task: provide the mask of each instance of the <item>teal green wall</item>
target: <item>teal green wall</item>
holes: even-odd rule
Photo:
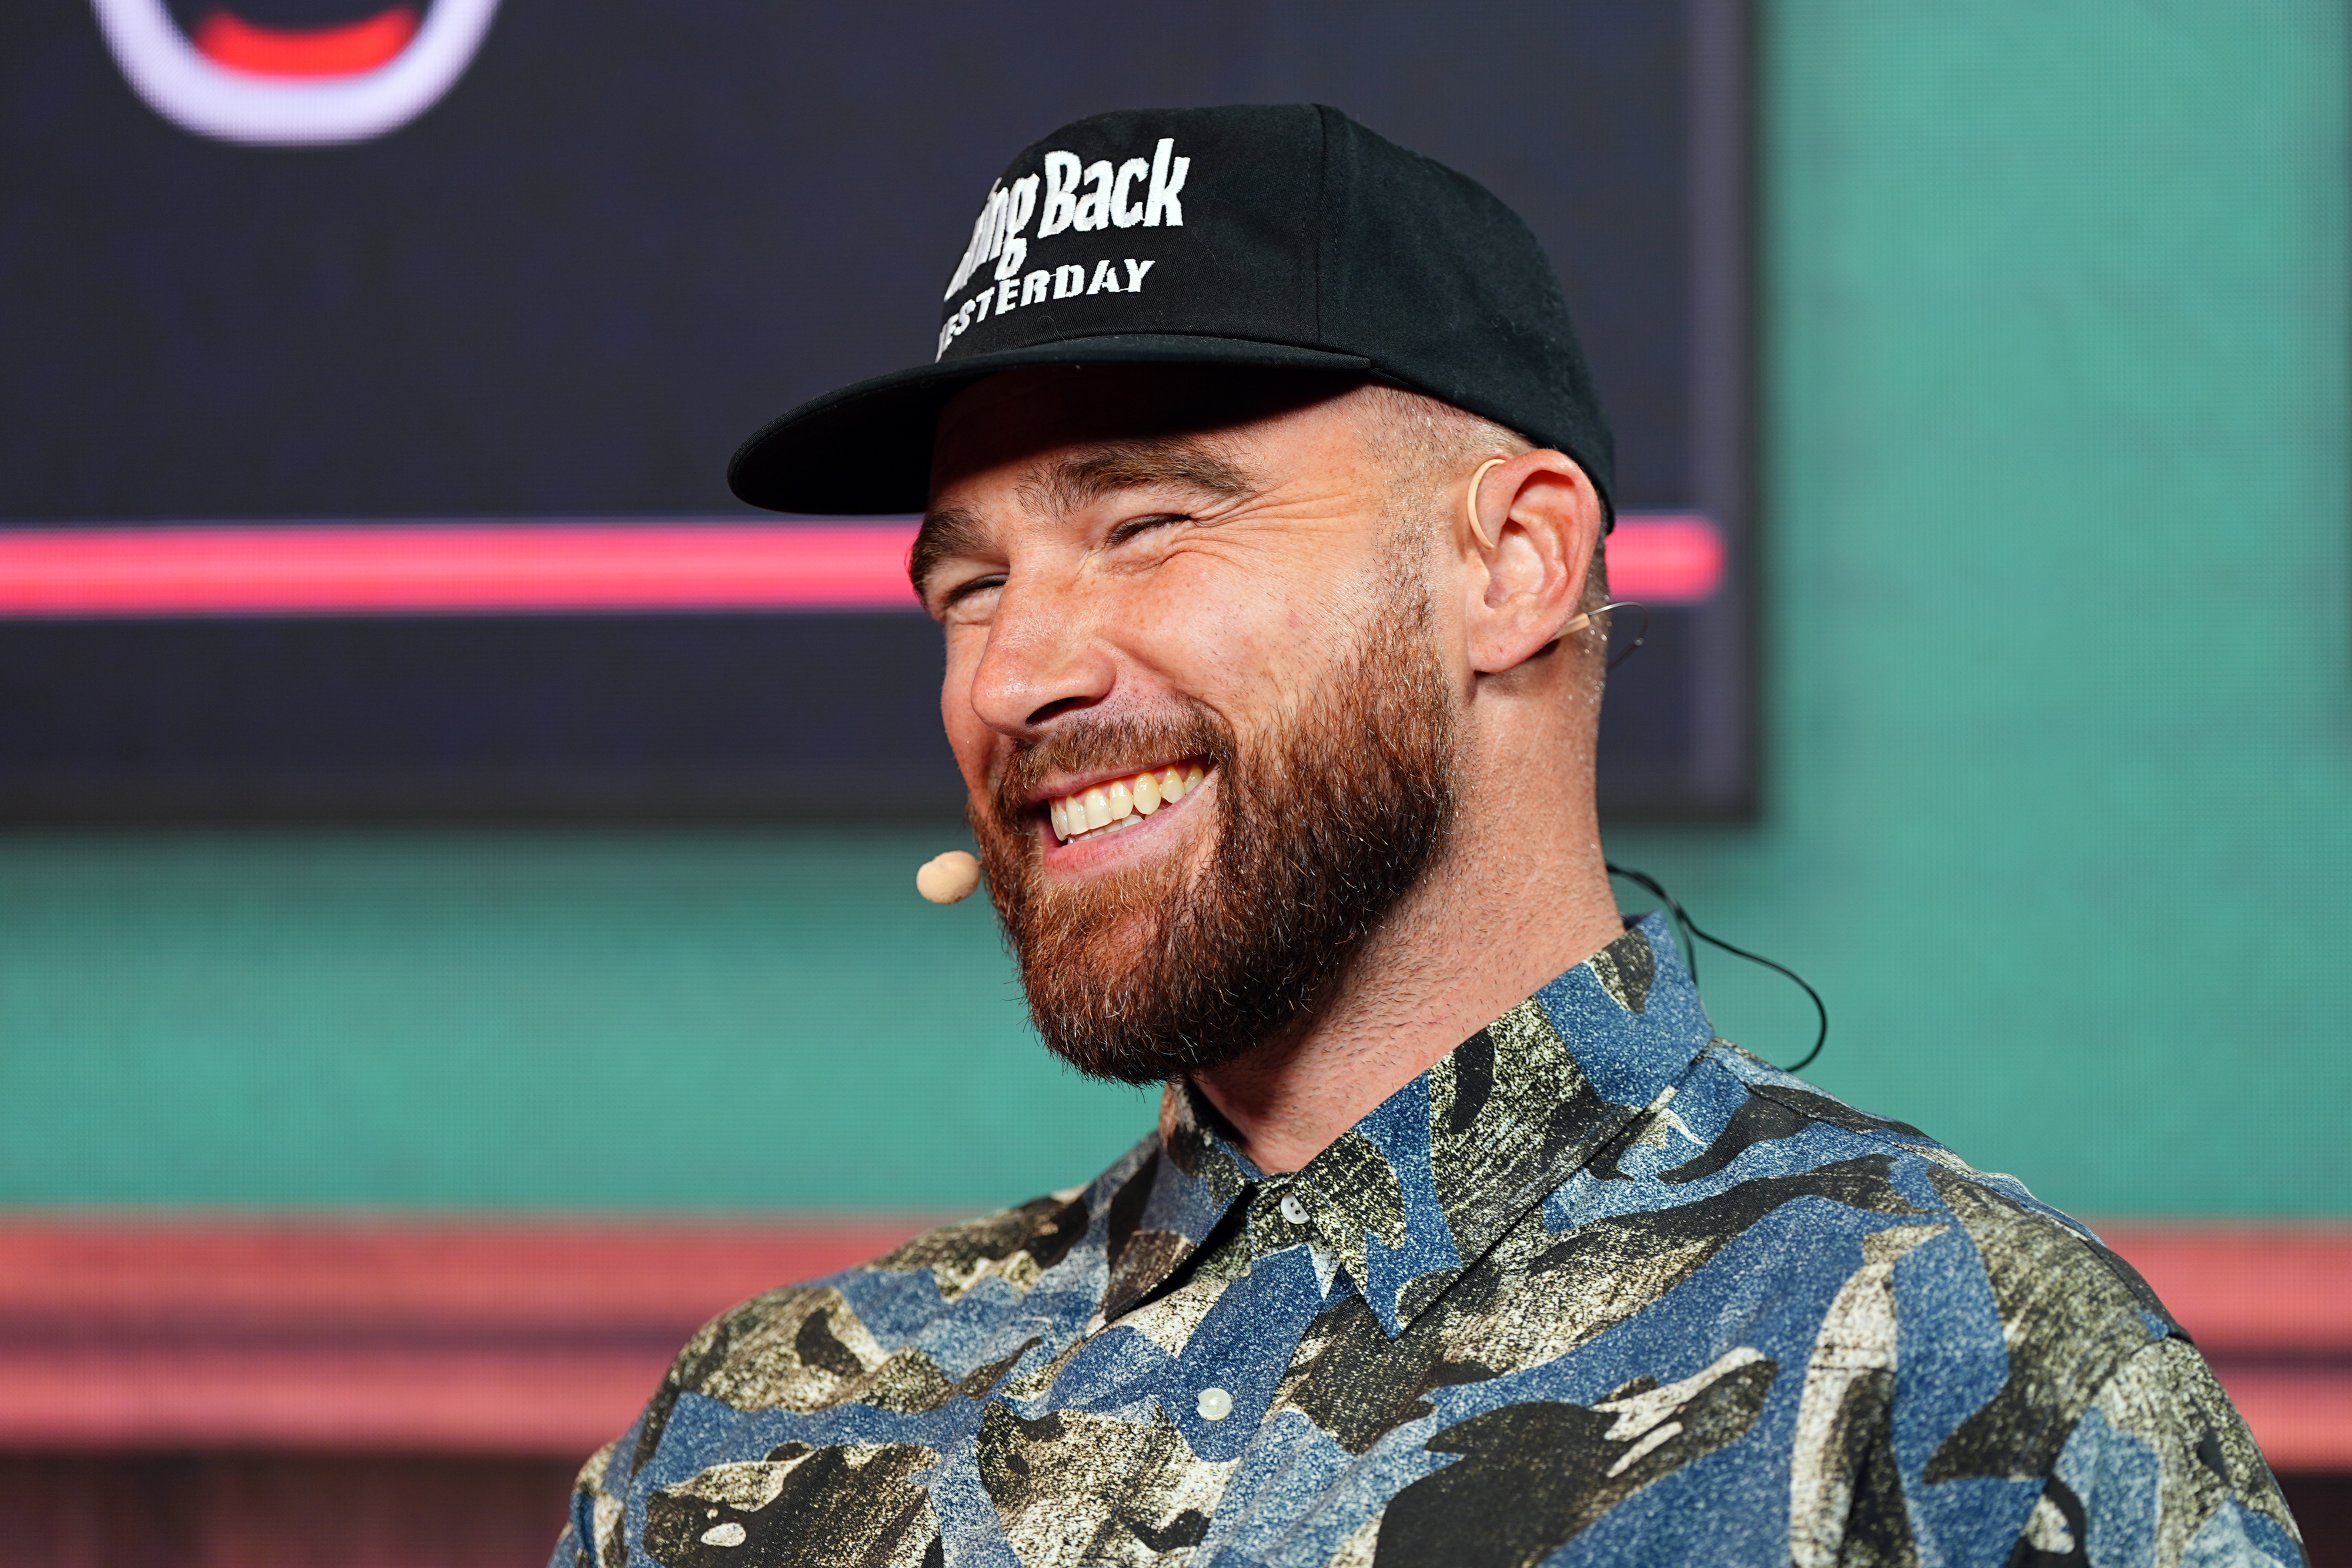
[[[2352,1209],[2352,492],[2347,481],[2347,47],[2342,6],[2321,0],[1974,0],[1963,5],[1790,0],[1764,6],[1769,809],[1758,829],[1612,835],[1615,852],[1665,877],[1709,925],[1796,964],[1829,995],[1837,1028],[1816,1077],[1874,1109],[1914,1120],[2063,1205],[2096,1212],[2341,1214]],[[26,1203],[762,1208],[968,1208],[1084,1178],[1149,1124],[1142,1097],[1076,1082],[1030,1043],[984,908],[929,909],[908,887],[940,833],[658,833],[64,836],[0,839],[0,1199]],[[1720,1028],[1783,1060],[1810,1030],[1801,1001],[1720,959],[1705,971]]]
[[[961,833],[853,832],[455,833],[185,835],[0,840],[0,1193],[37,1203],[895,1209],[965,1209],[1080,1182],[1149,1129],[1157,1101],[1086,1083],[1050,1061],[1026,1028],[984,898],[938,909],[913,894],[913,869]]]
[[[1870,1107],[1913,1120],[2063,1205],[2105,1211],[2343,1213],[2352,1209],[2352,494],[2347,494],[2347,37],[2336,0],[1969,0],[1965,5],[1794,0],[1768,6],[1765,301],[1771,806],[1762,832],[1614,839],[1725,928],[1797,965],[1830,996],[1838,1028],[1818,1077]],[[1768,1047],[1801,1032],[1793,1009],[1717,963],[1718,1026]]]

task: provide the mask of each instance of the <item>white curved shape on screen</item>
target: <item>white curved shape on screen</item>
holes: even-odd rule
[[[426,110],[449,89],[472,59],[497,8],[498,0],[436,0],[402,55],[382,66],[350,77],[316,79],[276,78],[231,70],[204,57],[172,19],[162,0],[92,0],[97,16],[113,57],[138,94],[156,112],[187,131],[216,139],[253,144],[329,144],[364,140],[397,129]]]

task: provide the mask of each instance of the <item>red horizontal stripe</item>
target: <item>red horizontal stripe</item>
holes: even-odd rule
[[[554,1348],[531,1344],[299,1347],[83,1343],[35,1355],[0,1355],[0,1446],[17,1450],[100,1450],[239,1448],[583,1457],[621,1433],[656,1390],[690,1327],[667,1349]]]
[[[750,1294],[869,1260],[922,1227],[915,1218],[756,1224],[555,1221],[537,1223],[18,1221],[0,1227],[0,1447],[84,1448],[242,1445],[580,1455],[614,1435],[632,1418],[688,1334],[715,1313]],[[2299,1471],[2352,1469],[2352,1228],[2123,1224],[2101,1228],[2194,1333],[2276,1468]]]
[[[793,1224],[348,1221],[218,1222],[17,1222],[0,1227],[0,1448],[112,1448],[233,1446],[583,1456],[633,1419],[688,1335],[721,1310],[762,1291],[837,1271],[882,1255],[931,1221],[874,1218]]]
[[[900,610],[919,607],[905,572],[912,524],[782,526],[692,524],[216,526],[0,530],[0,616],[50,616],[802,610]]]
[[[441,1323],[482,1333],[556,1332],[567,1327],[652,1324],[663,1334],[682,1322],[691,1328],[736,1300],[786,1282],[836,1271],[883,1253],[936,1221],[898,1216],[831,1220],[811,1217],[793,1223],[734,1224],[700,1219],[640,1223],[554,1219],[534,1223],[370,1219],[15,1221],[0,1224],[0,1342],[10,1326],[38,1321],[77,1322],[130,1332],[173,1322],[249,1327],[330,1321],[355,1334]]]
[[[912,523],[843,523],[781,525],[691,523],[237,525],[0,529],[0,617],[719,612],[918,609],[905,572]],[[1662,606],[1699,602],[1719,589],[1726,566],[1721,534],[1702,517],[1627,516],[1610,542],[1612,588],[1618,597]]]
[[[250,74],[312,79],[360,74],[389,63],[404,51],[418,27],[417,11],[408,5],[394,5],[374,16],[346,24],[313,28],[274,28],[251,24],[225,10],[215,10],[198,26],[192,39],[199,52],[219,65]]]

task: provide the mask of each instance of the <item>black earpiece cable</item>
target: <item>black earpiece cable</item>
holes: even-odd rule
[[[1628,609],[1639,612],[1641,618],[1640,626],[1630,643],[1607,662],[1605,669],[1612,672],[1644,646],[1650,629],[1650,614],[1645,604],[1639,601],[1612,601],[1591,613],[1598,615]]]
[[[1639,885],[1664,903],[1683,932],[1685,963],[1695,985],[1698,978],[1693,938],[1704,941],[1728,953],[1779,972],[1795,983],[1810,998],[1819,1016],[1819,1030],[1811,1050],[1801,1060],[1784,1071],[1793,1072],[1802,1070],[1817,1058],[1824,1046],[1830,1023],[1825,1004],[1819,993],[1795,971],[1771,959],[1728,943],[1697,927],[1674,896],[1648,873],[1607,862],[1607,873]]]

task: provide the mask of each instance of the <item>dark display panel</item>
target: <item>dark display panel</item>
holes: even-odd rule
[[[190,110],[141,73],[127,0],[25,0],[0,14],[0,121],[19,155],[0,176],[0,528],[228,521],[748,517],[720,477],[732,444],[775,412],[839,383],[930,356],[938,296],[991,179],[1012,152],[1064,120],[1129,104],[1321,100],[1479,178],[1525,214],[1558,266],[1616,429],[1624,507],[1705,517],[1725,539],[1727,571],[1703,602],[1653,610],[1649,645],[1613,676],[1601,747],[1604,804],[1614,817],[1735,817],[1752,808],[1743,8],[1727,0],[1570,0],[1559,5],[743,5],[709,0],[440,0],[401,23],[379,5],[243,0],[231,8],[148,0],[229,96]],[[754,818],[954,810],[961,795],[937,727],[937,632],[911,613],[0,617],[0,821]],[[346,86],[405,67],[365,49],[450,37],[467,9],[488,22],[443,94],[394,129],[316,146],[236,139],[243,86]]]

